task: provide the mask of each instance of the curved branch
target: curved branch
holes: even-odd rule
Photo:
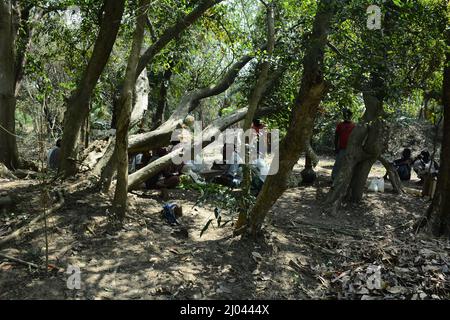
[[[233,83],[241,70],[253,57],[249,55],[246,55],[236,62],[218,83],[212,86],[195,90],[185,95],[174,112],[169,119],[156,129],[150,132],[131,136],[129,140],[129,152],[135,152],[142,151],[164,146],[169,144],[172,131],[178,127],[187,115],[195,109],[199,100],[219,94],[228,89]]]
[[[158,53],[170,42],[179,35],[202,16],[208,9],[219,3],[224,0],[203,0],[194,10],[180,19],[173,25],[165,30],[157,41],[152,44],[144,53],[141,57],[138,66],[137,70],[137,74],[140,74],[143,70],[153,58]]]

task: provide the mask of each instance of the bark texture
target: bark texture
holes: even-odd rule
[[[368,175],[373,165],[380,157],[387,144],[387,127],[382,117],[383,113],[383,101],[372,92],[365,92],[363,95],[366,110],[361,123],[359,123],[351,133],[343,162],[340,170],[337,175],[332,187],[327,195],[326,204],[331,214],[335,214],[339,208],[341,202],[345,199],[349,201],[357,201],[361,200],[365,188]]]
[[[312,33],[308,39],[307,50],[304,57],[303,64],[304,69],[300,87],[292,112],[290,124],[285,138],[281,141],[279,151],[279,168],[277,173],[267,177],[263,187],[257,198],[256,202],[249,215],[249,223],[250,231],[254,236],[259,231],[268,212],[277,199],[279,198],[286,188],[286,182],[295,164],[310,138],[319,105],[322,100],[327,88],[323,75],[323,70],[324,52],[327,41],[331,20],[334,14],[334,4],[330,1],[320,1],[313,25]]]
[[[5,164],[10,169],[15,169],[19,167],[19,161],[15,125],[15,111],[16,107],[15,86],[15,51],[14,47],[16,35],[16,29],[14,25],[12,2],[9,0],[0,2],[0,93],[0,162]]]
[[[439,171],[437,186],[437,191],[433,200],[425,216],[424,222],[422,226],[426,225],[426,230],[436,236],[443,236],[450,239],[450,198],[449,194],[450,190],[450,52],[447,52],[444,70],[442,99],[444,108],[444,134],[441,153],[441,167]],[[447,43],[450,48],[450,32],[447,32]]]
[[[82,125],[86,118],[89,112],[89,104],[92,93],[102,72],[109,58],[119,30],[124,9],[125,0],[104,0],[104,11],[99,33],[95,43],[92,55],[76,89],[68,101],[67,108],[64,118],[64,129],[62,138],[61,161],[60,169],[66,177],[74,175],[77,171],[77,167],[78,139]]]
[[[113,202],[113,211],[119,220],[124,221],[127,205],[128,183],[128,133],[130,125],[133,94],[136,82],[137,67],[141,48],[144,36],[144,31],[147,18],[147,11],[150,0],[140,0],[137,12],[137,18],[132,47],[128,60],[126,73],[122,91],[119,101],[118,119],[117,124],[115,152],[117,167],[117,182]]]

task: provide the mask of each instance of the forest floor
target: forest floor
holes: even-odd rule
[[[231,238],[232,225],[217,229],[214,222],[200,238],[200,232],[210,218],[214,217],[214,207],[194,206],[199,196],[197,191],[169,190],[170,199],[183,206],[182,228],[170,226],[160,215],[164,202],[157,191],[138,191],[130,194],[131,210],[123,228],[117,232],[113,230],[108,219],[109,198],[91,191],[88,181],[69,181],[56,187],[66,189],[64,206],[48,218],[49,262],[56,267],[48,273],[0,256],[0,299],[431,299],[450,299],[450,246],[449,242],[433,239],[422,233],[415,234],[413,225],[427,209],[429,202],[413,192],[396,195],[387,190],[383,193],[367,193],[360,204],[346,204],[335,217],[324,214],[321,204],[330,186],[329,178],[333,162],[330,158],[322,158],[317,169],[319,177],[314,185],[288,189],[277,202],[269,215],[261,238],[255,241],[249,239]],[[18,204],[13,212],[0,212],[0,240],[41,212],[39,180],[0,180],[0,191],[10,194]],[[44,264],[45,240],[43,222],[39,222],[14,241],[0,247],[0,253],[38,264]],[[67,285],[69,274],[65,273],[69,265],[80,268],[81,289],[70,290]],[[375,165],[370,176],[384,176],[384,169]],[[412,180],[409,184],[411,190],[421,190]],[[300,175],[301,166],[296,166],[295,174]]]

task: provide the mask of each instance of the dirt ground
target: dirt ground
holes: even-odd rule
[[[450,243],[414,233],[413,224],[425,211],[429,204],[427,200],[409,193],[398,195],[389,192],[389,188],[383,193],[367,193],[361,203],[345,205],[335,217],[324,214],[322,203],[328,189],[333,160],[322,158],[317,169],[319,178],[314,185],[288,189],[277,202],[268,216],[262,237],[256,241],[231,237],[232,225],[217,229],[214,222],[200,238],[200,231],[208,220],[214,216],[214,207],[194,206],[200,194],[196,191],[170,190],[169,197],[183,206],[182,227],[171,227],[160,215],[164,202],[157,191],[137,191],[130,194],[131,210],[123,229],[114,232],[108,219],[109,198],[94,192],[82,181],[68,181],[67,186],[79,183],[77,188],[67,189],[64,206],[51,215],[48,221],[49,262],[57,267],[48,273],[0,257],[0,299],[450,299],[449,268]],[[13,196],[19,204],[13,212],[0,212],[0,239],[24,224],[40,212],[40,188],[37,180],[0,181],[0,190]],[[1,253],[37,264],[44,263],[45,242],[43,222],[39,222],[15,241],[0,247]],[[80,269],[81,289],[69,289],[67,269],[72,265]],[[384,176],[384,169],[377,165],[372,169],[371,176]],[[419,189],[413,181],[408,184],[411,189]],[[295,174],[299,174],[302,168],[299,164],[295,169]]]

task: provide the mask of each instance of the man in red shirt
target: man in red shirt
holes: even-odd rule
[[[351,133],[355,126],[355,125],[351,120],[353,113],[348,109],[343,109],[343,115],[344,121],[339,123],[336,128],[335,135],[335,146],[336,158],[335,163],[333,167],[332,174],[332,180],[334,180],[337,174],[340,169],[347,147],[349,138]]]

